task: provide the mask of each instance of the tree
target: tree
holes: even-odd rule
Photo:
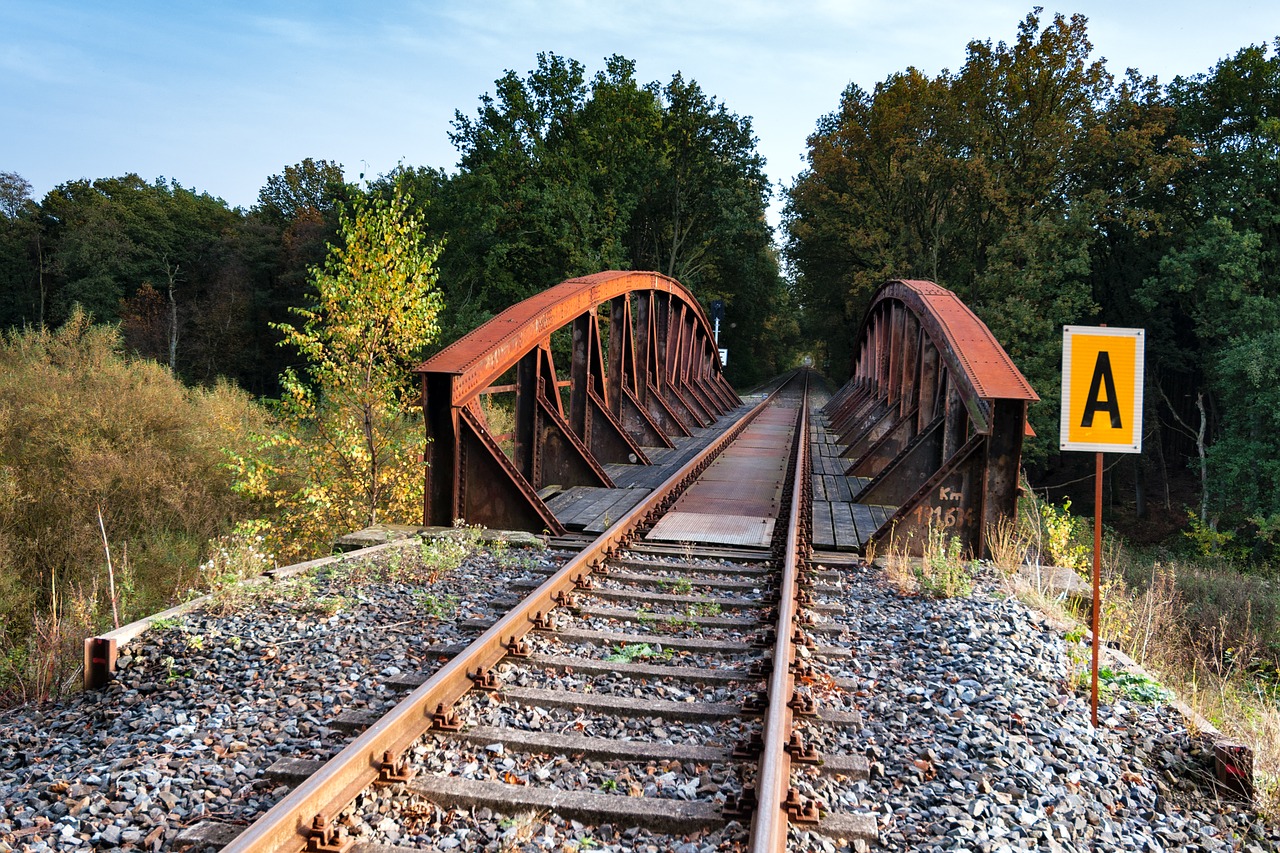
[[[766,333],[765,327],[779,312],[786,295],[765,217],[769,189],[749,119],[738,116],[677,73],[668,85],[637,83],[633,61],[614,55],[590,82],[581,63],[551,54],[539,54],[537,67],[523,78],[508,70],[472,118],[458,112],[451,137],[460,152],[460,172],[452,177],[419,174],[433,193],[433,218],[452,247],[441,268],[451,304],[460,310],[449,331],[462,333],[490,315],[567,278],[610,268],[655,270],[678,278],[705,303],[724,298],[734,325],[724,333],[735,352],[728,373],[735,382],[754,382],[781,361],[792,335]]]
[[[1172,81],[1164,101],[1173,113],[1175,130],[1195,151],[1164,208],[1172,231],[1134,296],[1156,341],[1165,341],[1155,361],[1155,382],[1169,391],[1161,417],[1176,424],[1203,417],[1205,435],[1201,479],[1203,520],[1211,530],[1223,524],[1236,530],[1261,530],[1279,519],[1280,472],[1270,461],[1280,456],[1274,424],[1276,361],[1269,353],[1280,319],[1280,110],[1280,40],[1272,49],[1253,45],[1218,63],[1208,72]],[[1189,412],[1193,399],[1203,406],[1196,414]]]
[[[1025,451],[1033,459],[1046,459],[1057,416],[1056,394],[1061,324],[1083,322],[1096,315],[1091,260],[1104,216],[1125,202],[1120,194],[1128,185],[1086,184],[1081,163],[1099,167],[1098,147],[1110,141],[1105,112],[1116,91],[1101,61],[1091,61],[1085,18],[1057,16],[1043,25],[1037,9],[1020,22],[1015,42],[971,41],[963,68],[930,79],[913,69],[892,76],[869,94],[852,85],[844,94],[839,110],[823,119],[809,142],[809,168],[794,182],[787,210],[788,248],[809,327],[824,340],[836,375],[847,373],[853,334],[874,288],[888,278],[927,277],[957,292],[987,323],[1042,397],[1029,416],[1038,434]],[[1130,135],[1121,141],[1132,146],[1155,144],[1156,136]]]
[[[0,325],[43,324],[44,286],[39,222],[36,215],[36,206],[30,197],[31,184],[15,172],[0,172]]]
[[[307,158],[300,163],[285,167],[282,173],[269,177],[265,186],[259,191],[257,211],[268,220],[282,228],[300,220],[322,220],[336,209],[336,205],[349,194],[342,165],[332,161]]]
[[[437,316],[443,305],[434,270],[442,246],[424,241],[421,221],[409,212],[410,200],[399,192],[390,199],[357,199],[349,209],[339,207],[341,243],[333,246],[323,266],[312,270],[313,305],[294,309],[300,325],[280,324],[285,344],[296,348],[307,362],[301,374],[289,369],[281,379],[280,429],[263,438],[263,453],[259,458],[236,457],[241,487],[270,505],[283,520],[275,529],[281,549],[292,556],[307,548],[322,547],[335,531],[376,524],[381,514],[407,521],[421,511],[421,427],[408,413],[418,399],[408,373],[437,331]]]
[[[32,185],[20,175],[15,172],[0,172],[0,215],[9,220],[16,219],[30,203]]]

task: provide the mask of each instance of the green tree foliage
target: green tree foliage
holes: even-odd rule
[[[37,208],[31,198],[31,184],[15,172],[0,172],[0,323],[16,321],[36,324],[43,322],[44,294],[39,266],[40,250],[40,230],[36,214]]]
[[[339,206],[341,243],[332,247],[324,266],[313,270],[314,305],[293,309],[301,324],[280,326],[286,344],[301,352],[307,363],[301,375],[290,369],[283,375],[278,428],[262,436],[258,453],[233,455],[239,487],[269,511],[264,525],[285,557],[307,555],[327,546],[335,532],[375,524],[380,518],[410,523],[421,515],[421,421],[410,412],[418,398],[408,373],[437,331],[436,318],[442,306],[434,266],[442,248],[424,240],[422,222],[409,211],[409,198],[398,192],[390,199],[357,200],[348,211]]]
[[[332,161],[306,158],[302,162],[285,168],[282,173],[269,177],[265,186],[259,191],[257,212],[267,220],[280,227],[286,227],[300,221],[321,221],[335,211],[338,202],[349,195],[342,165]]]
[[[248,433],[265,425],[264,413],[242,392],[224,383],[210,389],[188,389],[156,362],[123,356],[120,336],[113,326],[93,325],[85,312],[76,310],[60,329],[32,328],[0,335],[0,488],[0,689],[8,689],[10,678],[28,679],[39,631],[50,629],[49,612],[79,613],[81,633],[68,637],[73,668],[86,635],[109,627],[108,578],[97,513],[100,508],[113,555],[122,620],[157,611],[192,580],[206,542],[248,511],[249,505],[232,490],[221,447],[248,450]]]
[[[1153,379],[1163,387],[1174,389],[1168,396],[1171,405],[1182,409],[1182,419],[1191,420],[1187,401],[1204,397],[1209,444],[1204,489],[1213,529],[1220,521],[1250,531],[1273,529],[1280,516],[1280,470],[1273,461],[1280,457],[1276,436],[1276,329],[1280,328],[1280,142],[1280,42],[1271,47],[1251,46],[1218,63],[1211,71],[1188,78],[1178,77],[1168,88],[1167,99],[1177,118],[1177,130],[1194,144],[1195,162],[1182,178],[1168,210],[1175,227],[1164,252],[1143,281],[1138,297],[1164,346]]]
[[[38,203],[29,198],[30,184],[14,173],[0,174],[0,327],[62,323],[78,304],[103,321],[119,321],[127,348],[171,366],[184,379],[211,385],[223,376],[258,394],[275,394],[280,373],[299,356],[277,346],[280,338],[269,323],[287,321],[289,308],[304,302],[308,268],[321,262],[337,228],[336,203],[357,191],[343,182],[341,165],[308,159],[269,178],[254,211],[232,210],[222,200],[162,179],[149,184],[136,175],[63,183]]]
[[[783,367],[794,330],[784,320],[787,287],[779,272],[764,214],[770,192],[748,118],[739,117],[678,74],[665,86],[636,82],[633,62],[617,55],[589,82],[580,62],[543,53],[536,68],[523,78],[511,71],[496,81],[494,94],[483,96],[475,117],[457,113],[451,138],[460,151],[460,172],[451,176],[425,169],[387,177],[379,191],[406,177],[420,198],[431,199],[435,234],[447,235],[451,249],[442,260],[441,274],[451,311],[445,341],[511,304],[570,277],[612,268],[653,270],[677,277],[703,300],[725,299],[732,324],[722,341],[731,348],[730,374],[738,382],[751,382]]]
[[[972,42],[960,71],[930,78],[913,69],[892,75],[870,93],[852,85],[809,139],[809,167],[792,186],[787,209],[787,246],[807,327],[824,343],[834,373],[848,370],[853,330],[874,288],[888,278],[927,277],[955,290],[986,321],[1043,398],[1030,414],[1039,437],[1026,448],[1031,461],[1049,465],[1057,428],[1061,325],[1100,322],[1148,329],[1149,451],[1160,460],[1190,458],[1199,472],[1197,399],[1204,403],[1206,508],[1235,527],[1270,533],[1279,518],[1280,473],[1268,460],[1280,457],[1275,428],[1275,329],[1280,328],[1280,94],[1280,48],[1248,47],[1204,74],[1176,79],[1165,88],[1133,71],[1117,81],[1091,53],[1084,17],[1041,19],[1038,10],[1024,18],[1012,43]]]
[[[796,271],[796,288],[815,336],[827,343],[833,374],[848,373],[855,329],[874,290],[888,278],[929,278],[955,290],[991,327],[1046,400],[1032,415],[1039,435],[1050,434],[1056,402],[1048,392],[1056,372],[1060,349],[1051,342],[1062,323],[1077,323],[1094,315],[1088,252],[1104,197],[1078,182],[1079,165],[1106,132],[1101,118],[1112,81],[1099,61],[1090,61],[1084,18],[1058,15],[1042,27],[1038,12],[1021,21],[1015,42],[970,41],[963,69],[930,79],[913,68],[892,76],[868,93],[853,85],[846,89],[839,111],[824,118],[809,141],[809,169],[796,180],[787,205],[788,252]]]
[[[208,274],[217,254],[215,250],[223,229],[232,225],[236,218],[221,200],[160,180],[150,185],[134,174],[118,178],[73,181],[57,187],[42,201],[41,210],[49,245],[49,265],[55,282],[51,319],[61,322],[78,305],[105,321],[118,319],[122,301],[132,297],[144,282],[166,292],[172,283],[177,291]]]
[[[1145,179],[1170,118],[1143,111],[1142,82],[1134,79],[1117,88],[1100,61],[1090,61],[1085,18],[1056,16],[1044,25],[1035,11],[1020,24],[1015,42],[971,41],[963,68],[930,79],[913,68],[890,77],[870,94],[852,85],[844,94],[839,111],[824,118],[809,142],[809,166],[792,187],[787,210],[788,252],[797,273],[797,290],[814,335],[825,342],[837,376],[849,369],[853,333],[875,288],[888,278],[928,278],[955,290],[989,325],[1043,397],[1030,416],[1040,438],[1028,447],[1031,458],[1044,459],[1056,424],[1061,325],[1095,318],[1104,294],[1095,294],[1094,257],[1108,225],[1149,220],[1125,194],[1135,182],[1116,162],[1118,152],[1143,165],[1137,180]]]

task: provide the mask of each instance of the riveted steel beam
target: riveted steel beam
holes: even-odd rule
[[[1014,512],[1027,405],[1039,399],[987,327],[955,294],[928,281],[889,281],[877,291],[859,329],[851,381],[835,395],[826,408],[829,428],[846,447],[847,476],[873,477],[856,498],[862,503],[897,507],[892,516],[872,537],[873,542],[892,538],[919,553],[931,524],[961,538],[970,554],[984,553],[986,527]]]
[[[422,381],[427,444],[423,522],[444,525],[459,517],[492,525],[558,531],[560,527],[537,493],[551,486],[613,486],[604,463],[650,464],[649,448],[672,448],[674,437],[688,436],[693,427],[708,426],[741,402],[724,379],[710,323],[693,295],[675,280],[656,273],[611,271],[567,281],[509,308],[414,369]],[[509,436],[491,435],[478,396],[514,392],[513,429]],[[572,349],[566,374],[558,373],[550,337],[561,328],[572,331]],[[601,327],[601,312],[607,312],[608,334]],[[562,402],[561,387],[567,387],[567,410]],[[484,503],[469,499],[473,495],[484,495]]]

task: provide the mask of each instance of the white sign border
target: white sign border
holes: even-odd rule
[[[1145,329],[1134,328],[1072,326],[1063,326],[1062,371],[1060,422],[1060,451],[1085,451],[1119,453],[1141,453],[1143,430],[1143,405],[1145,362]],[[1134,425],[1135,445],[1102,444],[1087,442],[1072,442],[1068,440],[1070,416],[1070,378],[1069,374],[1072,336],[1076,334],[1095,336],[1136,337],[1137,341],[1135,364],[1135,382],[1131,420]]]

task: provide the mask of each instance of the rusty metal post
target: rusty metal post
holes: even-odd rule
[[[590,381],[594,312],[582,314],[572,322],[572,352],[570,369],[569,420],[570,428],[586,445],[590,446],[589,423],[587,411],[587,395]]]
[[[448,526],[452,524],[454,510],[454,495],[459,491],[459,476],[457,454],[459,442],[457,409],[451,404],[454,376],[447,374],[423,374],[422,379],[424,417],[427,439],[424,472],[424,525]]]
[[[1095,467],[1095,499],[1094,538],[1092,576],[1091,650],[1092,654],[1091,683],[1091,720],[1094,727],[1098,726],[1100,632],[1100,612],[1102,607],[1100,577],[1101,565],[1101,511],[1103,492],[1102,484],[1104,471],[1103,466],[1103,452],[1097,452]]]
[[[920,385],[918,394],[920,401],[917,429],[922,432],[926,425],[933,421],[938,411],[939,363],[939,350],[922,335],[920,345],[922,351],[920,361]]]
[[[607,400],[610,410],[615,416],[622,418],[622,397],[624,388],[636,396],[634,357],[630,304],[629,294],[612,299],[610,306],[607,386],[608,392]]]
[[[985,540],[987,531],[1002,519],[1011,518],[1015,515],[1018,493],[1021,452],[1024,441],[1027,403],[1021,400],[996,400],[992,403],[990,433],[987,439],[986,481],[984,485],[982,545],[980,556],[986,556],[987,544]]]
[[[904,309],[904,330],[901,341],[903,349],[903,358],[900,413],[904,415],[912,411],[918,412],[921,403],[919,395],[919,357],[922,344],[918,320]],[[917,420],[912,429],[912,435],[916,434],[922,426]]]
[[[967,440],[969,423],[967,411],[962,398],[956,377],[949,370],[944,373],[946,388],[944,403],[944,417],[943,458],[950,458]]]
[[[521,357],[516,369],[516,397],[514,419],[514,439],[513,462],[520,474],[531,483],[539,481],[537,450],[535,437],[536,433],[537,399],[540,392],[539,372],[541,360],[539,348]]]

